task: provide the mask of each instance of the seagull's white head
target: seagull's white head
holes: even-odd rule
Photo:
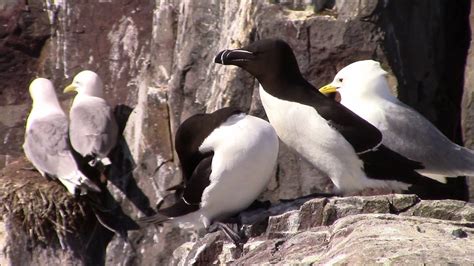
[[[391,92],[386,78],[387,72],[382,69],[379,62],[371,60],[365,60],[361,61],[358,61],[347,66],[340,70],[336,75],[333,82],[319,89],[322,94],[328,94],[336,92],[340,94],[341,102],[343,104],[348,101],[355,101],[363,99],[373,99],[378,98],[391,99],[394,97]]]
[[[43,107],[41,108],[48,107],[52,108],[57,108],[61,109],[57,97],[54,87],[51,81],[47,79],[43,78],[37,78],[31,82],[29,88],[29,92],[31,97],[33,101],[33,107],[38,106]]]
[[[79,73],[74,77],[73,82],[64,89],[64,93],[72,92],[76,92],[80,95],[87,95],[92,96],[99,97],[103,98],[103,84],[101,79],[95,72],[88,70],[84,70]]]

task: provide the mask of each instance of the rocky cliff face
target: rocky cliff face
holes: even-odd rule
[[[473,233],[474,205],[458,201],[420,201],[415,195],[390,195],[386,196],[335,198],[299,199],[290,203],[282,203],[264,211],[260,210],[241,214],[243,220],[254,223],[245,227],[246,231],[255,235],[248,240],[242,251],[224,240],[219,233],[208,234],[197,242],[186,243],[174,251],[172,263],[182,265],[195,264],[199,265],[222,264],[250,265],[271,263],[284,264],[352,264],[357,265],[378,264],[469,264],[473,262],[474,250],[470,245]]]
[[[52,78],[66,110],[71,101],[61,94],[62,88],[82,69],[93,69],[103,77],[107,96],[111,104],[117,105],[116,114],[124,131],[119,147],[113,154],[115,167],[110,170],[108,188],[123,211],[132,218],[152,213],[158,203],[165,199],[165,205],[172,201],[165,190],[181,180],[173,145],[174,132],[181,121],[198,112],[212,111],[224,106],[233,105],[265,118],[256,88],[256,81],[240,69],[213,64],[213,57],[219,49],[239,47],[256,39],[278,37],[287,41],[294,49],[304,76],[316,86],[328,83],[339,68],[356,60],[370,58],[379,60],[390,73],[390,80],[402,100],[414,107],[436,124],[449,137],[460,143],[462,132],[467,145],[472,142],[470,104],[472,56],[468,55],[470,33],[469,24],[470,1],[386,1],[379,0],[337,1],[203,1],[181,0],[94,1],[8,0],[0,4],[0,168],[22,157],[21,147],[26,116],[31,103],[27,95],[27,84],[36,76]],[[170,262],[170,255],[183,243],[195,238],[193,234],[165,226],[161,228],[129,232],[130,243],[116,237],[108,244],[105,261],[110,264],[141,263],[149,264]],[[262,198],[274,201],[332,190],[332,185],[324,175],[282,144],[279,157],[279,166],[272,181]],[[450,181],[451,188],[444,196],[452,198],[467,199],[465,181],[461,178]],[[463,112],[463,130],[458,126]]]

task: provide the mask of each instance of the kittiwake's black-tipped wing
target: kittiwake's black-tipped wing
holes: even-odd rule
[[[449,188],[449,185],[441,183],[423,175],[419,174],[416,170],[423,169],[424,167],[422,163],[407,159],[407,158],[391,150],[383,145],[379,145],[379,149],[358,155],[364,164],[364,171],[368,177],[381,180],[393,180],[402,182],[411,185],[406,192],[409,193],[413,193],[424,199],[441,199],[446,197],[438,195],[443,195],[443,191]]]
[[[377,149],[372,151],[361,154],[359,154],[359,158],[364,162],[364,170],[367,176],[374,179],[395,180],[411,184],[416,183],[418,178],[423,178],[430,179],[419,174],[414,170],[422,169],[424,168],[421,163],[409,159],[389,149],[383,145],[380,145]]]

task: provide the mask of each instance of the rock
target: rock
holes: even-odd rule
[[[410,208],[401,215],[409,215],[439,219],[445,220],[460,221],[467,221],[474,222],[474,205],[460,201],[445,200],[443,201],[423,201]]]
[[[308,199],[295,211],[294,206],[283,203],[287,208],[281,215],[270,216],[266,233],[257,237],[250,238],[243,248],[243,253],[235,257],[224,254],[233,254],[230,246],[215,236],[207,236],[192,245],[186,242],[181,249],[193,250],[192,257],[211,256],[206,262],[225,264],[229,263],[241,265],[269,263],[286,264],[369,264],[377,263],[400,264],[435,264],[439,262],[443,264],[470,264],[474,262],[474,249],[471,242],[474,231],[470,218],[474,213],[473,205],[458,201],[447,200],[443,201],[421,201],[412,195],[388,195],[384,196],[358,197],[320,199]],[[401,209],[389,208],[394,200],[400,202],[416,202],[411,206],[403,204]],[[333,217],[333,213],[339,213],[338,219],[329,219],[323,217]],[[317,216],[308,215],[309,208]],[[274,205],[269,210],[283,207]],[[395,214],[401,210],[406,209],[399,215]],[[430,209],[424,206],[437,206]],[[418,212],[422,208],[426,212]],[[241,214],[242,218],[247,214]]]
[[[403,212],[410,208],[419,202],[420,199],[415,195],[403,195],[395,194],[389,196],[389,200],[391,205],[391,211],[395,213],[398,213]]]
[[[232,105],[263,118],[265,114],[259,99],[256,80],[240,69],[213,64],[213,57],[220,49],[240,47],[256,39],[274,37],[283,38],[294,48],[304,76],[317,87],[330,81],[339,68],[356,60],[371,58],[380,61],[389,72],[389,80],[404,102],[414,107],[436,124],[450,138],[460,143],[459,116],[460,97],[464,86],[464,128],[466,144],[472,143],[470,108],[471,87],[470,66],[472,56],[467,57],[468,65],[464,68],[469,42],[469,1],[449,2],[360,0],[306,1],[299,0],[277,1],[194,1],[190,0],[126,1],[119,3],[100,1],[85,3],[70,1],[9,0],[0,3],[0,68],[0,139],[0,168],[21,158],[25,119],[31,103],[26,90],[28,82],[37,75],[51,78],[57,87],[58,94],[67,111],[70,101],[59,92],[79,70],[89,68],[99,73],[104,80],[106,94],[111,104],[118,106],[116,114],[124,132],[118,148],[112,154],[114,166],[108,173],[108,190],[125,217],[134,218],[153,213],[161,201],[166,206],[174,202],[166,189],[180,182],[179,164],[174,149],[174,134],[179,124],[190,115]],[[276,254],[288,244],[281,238],[302,235],[293,241],[314,241],[327,237],[330,231],[316,230],[348,217],[370,213],[386,213],[446,218],[451,215],[460,219],[471,219],[463,206],[453,203],[420,202],[416,196],[356,197],[288,201],[246,218],[245,230],[252,237],[267,236],[271,238],[248,243],[244,252],[270,249]],[[193,255],[186,261],[190,241],[196,238],[194,234],[166,226],[139,231],[129,231],[129,241],[103,234],[108,254],[100,262],[118,264],[125,261],[131,264],[165,264],[173,261],[185,263],[194,258],[196,262],[225,261],[236,260],[236,253],[228,249],[224,240],[221,254]],[[281,144],[278,169],[261,199],[276,202],[314,193],[330,192],[334,187],[327,177],[286,146]],[[450,187],[440,197],[467,200],[464,180],[449,181]],[[444,213],[444,204],[458,208],[456,213]],[[204,247],[219,250],[221,244]],[[184,242],[187,247],[174,252]],[[463,85],[463,72],[467,81]]]
[[[48,181],[37,172],[28,169],[33,167],[25,160],[16,160],[0,171],[0,262],[4,265],[42,265],[46,263],[52,265],[81,265],[85,263],[100,263],[105,257],[105,246],[102,238],[107,235],[98,224],[90,206],[86,204],[84,198],[74,198],[59,182]]]
[[[472,148],[474,148],[474,110],[473,106],[474,94],[474,41],[471,37],[468,53],[466,59],[464,74],[464,82],[462,99],[461,110],[461,122],[462,130],[465,146]],[[473,178],[468,178],[470,201],[474,201],[474,183]],[[474,29],[474,12],[470,12],[469,19],[470,29]],[[472,0],[471,5],[472,7]]]
[[[43,12],[43,1],[37,0],[29,1],[27,6],[24,1],[16,0],[9,0],[0,2],[0,124],[0,169],[22,154],[21,144],[23,143],[24,129],[27,111],[31,102],[29,99],[27,88],[29,83],[35,76],[40,55],[43,47],[46,41],[51,35],[51,27],[46,12]]]
[[[0,92],[0,106],[9,105],[16,105],[24,103],[28,97],[26,88],[37,70],[37,66],[41,52],[46,41],[51,35],[51,25],[48,19],[47,13],[43,11],[43,0],[37,0],[28,1],[28,4],[20,0],[3,1],[0,5],[0,85],[2,89]]]
[[[463,229],[459,228],[452,230],[452,235],[455,237],[460,238],[464,238],[468,237],[468,235]]]

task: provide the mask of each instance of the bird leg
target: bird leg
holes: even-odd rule
[[[208,228],[208,233],[216,232],[217,230],[221,230],[226,236],[237,248],[242,249],[246,241],[244,239],[241,232],[239,232],[239,229],[236,230],[233,229],[228,225],[224,223],[218,222],[213,222]],[[240,226],[236,224],[238,228],[240,227]]]
[[[95,167],[96,165],[99,161],[96,156],[95,158],[88,162],[88,163],[91,167]]]

